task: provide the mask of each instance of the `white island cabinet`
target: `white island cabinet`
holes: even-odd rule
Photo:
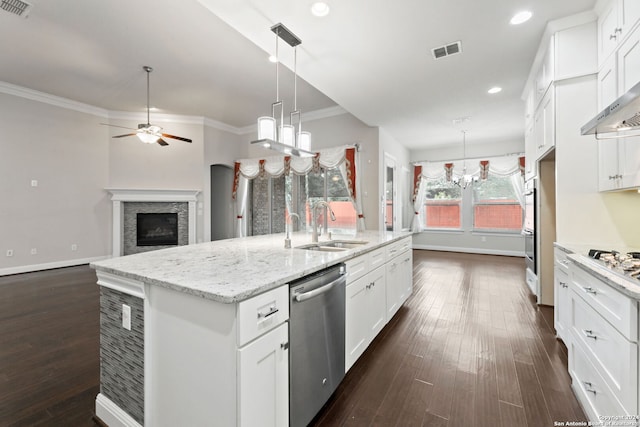
[[[347,293],[359,281],[370,290],[368,301],[376,301],[360,311],[351,311],[351,317],[360,321],[362,316],[370,316],[367,332],[370,341],[387,322],[385,262],[386,246],[402,241],[410,242],[410,233],[359,232],[356,248],[339,251],[311,251],[295,248],[309,243],[306,235],[293,236],[293,249],[285,249],[282,235],[263,236],[204,243],[110,259],[94,263],[101,291],[101,392],[96,398],[96,416],[109,427],[168,426],[202,426],[206,425],[287,427],[289,422],[289,283],[336,264],[350,262],[359,278],[351,280]]]

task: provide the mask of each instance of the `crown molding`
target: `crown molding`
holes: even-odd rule
[[[93,115],[102,118],[114,120],[128,120],[142,122],[146,122],[148,116],[143,112],[112,111],[64,98],[27,88],[0,81],[0,93],[3,93],[63,108]],[[201,116],[192,116],[157,113],[153,113],[153,122],[202,125],[238,135],[248,134],[257,131],[256,124],[243,127],[237,127],[209,118]],[[345,109],[337,105],[331,107],[302,113],[302,121],[312,121],[336,116],[348,113]]]
[[[0,93],[11,95],[39,102],[92,115],[104,118],[108,118],[108,110],[65,98],[56,96],[50,94],[0,81]]]

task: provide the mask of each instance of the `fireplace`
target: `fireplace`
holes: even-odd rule
[[[178,245],[178,213],[137,213],[136,218],[136,246],[151,246]]]
[[[165,190],[143,189],[108,189],[112,195],[113,207],[113,257],[133,254],[168,247],[186,245],[196,243],[196,233],[198,190]],[[139,235],[138,222],[145,222],[144,226],[156,230],[149,235]],[[139,214],[143,214],[144,219],[139,221]],[[149,219],[149,225],[145,224]]]

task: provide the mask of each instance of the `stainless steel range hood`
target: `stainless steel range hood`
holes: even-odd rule
[[[632,130],[636,131],[640,131],[640,82],[612,103],[581,128],[581,135],[595,134],[597,138],[601,134]],[[630,135],[622,133],[618,137],[630,136]]]

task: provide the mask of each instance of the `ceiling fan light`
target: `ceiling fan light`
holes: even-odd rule
[[[298,148],[309,151],[310,149],[311,151],[311,133],[307,131],[302,131],[297,134]]]
[[[519,25],[529,20],[532,16],[532,12],[528,11],[525,10],[517,13],[511,18],[510,23],[513,25]]]
[[[159,136],[155,135],[152,133],[142,131],[138,131],[137,136],[143,143],[144,143],[150,144],[158,142]]]
[[[264,139],[275,140],[276,138],[275,134],[276,128],[276,121],[273,117],[267,116],[263,116],[258,118],[257,126],[258,128],[258,139],[260,140]]]

